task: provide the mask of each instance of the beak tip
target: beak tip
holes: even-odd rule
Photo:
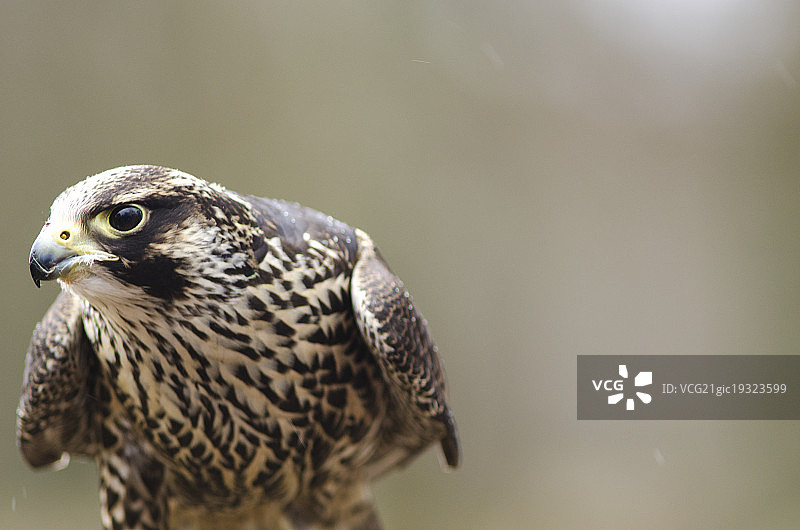
[[[29,265],[31,277],[35,285],[39,288],[41,287],[41,281],[50,279],[51,276],[50,271],[47,270],[42,266],[33,253],[32,253],[29,259]]]

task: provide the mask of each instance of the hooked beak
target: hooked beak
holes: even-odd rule
[[[79,270],[85,270],[95,261],[116,261],[118,257],[99,249],[87,237],[81,237],[81,232],[78,228],[58,229],[54,224],[47,222],[33,243],[29,258],[30,273],[35,284],[39,288],[41,281],[60,279],[67,281],[74,278]]]

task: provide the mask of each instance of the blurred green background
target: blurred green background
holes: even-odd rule
[[[57,293],[55,285],[36,291],[27,273],[27,252],[58,192],[87,175],[130,162],[173,166],[242,192],[299,201],[367,230],[408,285],[431,325],[445,359],[464,450],[463,468],[442,474],[434,450],[378,484],[376,494],[387,528],[672,527],[795,527],[800,519],[800,425],[796,422],[577,422],[575,395],[577,354],[799,354],[800,322],[800,8],[797,3],[730,0],[507,2],[76,2],[3,0],[0,4],[0,156],[2,175],[3,367],[0,389],[0,528],[97,528],[99,523],[94,464],[76,463],[57,473],[33,472],[22,463],[14,443],[15,414],[29,333]]]

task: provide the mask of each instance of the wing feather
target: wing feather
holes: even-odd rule
[[[413,431],[423,442],[430,441],[431,431],[440,442],[447,464],[456,468],[460,457],[458,438],[454,417],[448,405],[445,376],[437,349],[430,335],[426,322],[414,305],[410,295],[399,278],[392,272],[366,235],[358,230],[360,247],[351,282],[351,292],[356,319],[362,335],[379,364],[395,398],[394,413],[400,416],[405,429]]]
[[[90,390],[96,380],[97,362],[83,328],[79,302],[74,295],[62,292],[36,327],[27,353],[22,396],[17,412],[17,434],[18,444],[25,459],[32,467],[53,466],[60,467],[67,464],[69,454],[89,455],[93,452],[92,431],[91,427],[96,417],[93,413],[95,400],[91,399]]]

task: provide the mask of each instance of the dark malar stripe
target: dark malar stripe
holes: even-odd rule
[[[127,268],[120,264],[117,273],[121,279],[130,284],[142,287],[148,295],[167,301],[179,300],[187,297],[185,290],[187,284],[182,274],[178,272],[182,265],[181,260],[160,256],[155,259],[147,259],[137,262],[134,267]]]

